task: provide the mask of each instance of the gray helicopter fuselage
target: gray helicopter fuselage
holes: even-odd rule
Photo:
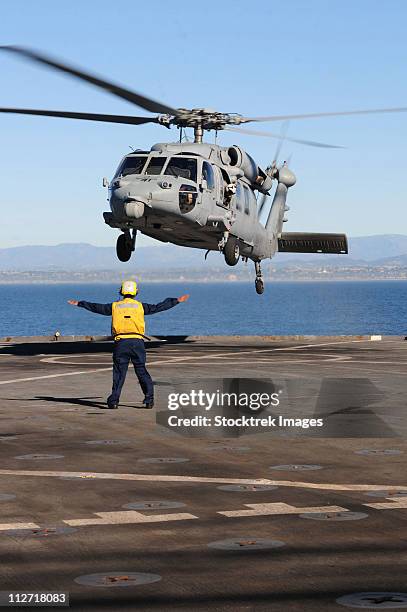
[[[238,147],[227,148],[205,143],[183,143],[167,144],[155,144],[150,151],[134,151],[123,158],[109,187],[110,215],[105,215],[106,222],[111,226],[126,231],[133,229],[158,240],[183,246],[217,251],[223,235],[228,232],[238,239],[242,256],[257,261],[273,256],[277,248],[277,234],[264,227],[258,220],[256,189],[266,194],[272,183],[266,175],[244,151]],[[258,188],[253,186],[258,179]]]

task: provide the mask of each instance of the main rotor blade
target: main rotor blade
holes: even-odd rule
[[[289,124],[290,122],[287,120],[282,123],[279,132],[280,138],[278,141],[276,149],[273,160],[272,161],[276,164],[280,156],[281,150],[287,135]]]
[[[138,125],[149,123],[159,123],[159,119],[154,117],[140,117],[120,115],[101,114],[77,112],[58,111],[34,109],[2,108],[0,108],[0,113],[8,113],[30,115],[54,117],[66,118],[104,122]]]
[[[335,149],[339,148],[341,149],[345,147],[337,145],[332,145],[309,140],[295,139],[280,135],[267,132],[252,130],[248,130],[240,128],[235,128],[225,127],[224,129],[228,131],[238,132],[240,133],[258,136],[264,137],[275,138],[309,146],[317,147],[322,148],[331,148]]]
[[[242,117],[242,123],[253,122],[259,122],[276,121],[296,119],[307,119],[338,116],[359,115],[369,114],[390,113],[396,113],[407,112],[407,107],[400,107],[396,108],[366,109],[350,111],[330,112],[313,113],[270,116],[248,118]]]
[[[162,113],[176,116],[179,112],[173,108],[115,84],[101,78],[68,65],[59,62],[49,57],[21,47],[15,46],[0,46],[0,50],[17,54],[35,62],[42,64],[73,76],[96,86],[136,105],[144,109],[154,113]]]
[[[259,219],[261,215],[264,207],[266,203],[268,198],[267,194],[262,194],[259,204],[258,209],[258,217]]]
[[[141,117],[121,115],[116,115],[92,113],[76,112],[35,109],[2,108],[1,108],[0,106],[0,113],[8,113],[30,115],[66,118],[104,122],[138,125],[149,123],[159,123],[159,119],[155,117]]]

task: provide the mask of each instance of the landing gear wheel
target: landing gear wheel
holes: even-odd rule
[[[116,245],[116,251],[118,259],[122,262],[126,262],[129,261],[132,253],[132,242],[124,233],[119,235]]]
[[[230,266],[234,266],[238,263],[240,255],[240,250],[239,245],[237,239],[233,236],[229,236],[224,248],[223,253],[224,251],[225,262]]]
[[[264,291],[264,282],[262,278],[256,278],[255,283],[255,285],[256,293],[261,295]]]
[[[256,293],[260,295],[263,294],[264,290],[264,283],[262,275],[261,266],[261,262],[259,261],[255,261],[255,268],[256,274],[255,285]]]

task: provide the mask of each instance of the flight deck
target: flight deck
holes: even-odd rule
[[[407,489],[406,398],[407,342],[403,337],[164,337],[147,343],[147,363],[156,385],[156,407],[152,410],[142,409],[142,394],[130,366],[118,411],[104,409],[111,386],[111,343],[98,338],[9,338],[0,340],[0,546],[2,591],[68,593],[72,610],[242,610],[339,611],[351,607],[374,609],[407,607]],[[319,431],[250,432],[240,429],[186,433],[164,426],[167,391],[186,387],[187,382],[230,380],[274,381],[275,388],[287,390],[299,415],[310,393],[314,398],[312,415],[328,417],[335,425]]]

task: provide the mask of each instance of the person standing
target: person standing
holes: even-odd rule
[[[135,299],[138,292],[137,283],[133,281],[124,281],[120,288],[121,300],[106,304],[93,303],[81,300],[68,300],[68,304],[83,308],[91,312],[112,317],[112,335],[114,339],[113,358],[113,378],[112,391],[107,400],[107,408],[112,409],[118,409],[122,387],[125,381],[129,363],[131,360],[140,385],[145,397],[143,403],[146,409],[152,409],[154,405],[154,392],[153,381],[146,367],[146,355],[144,343],[145,321],[143,317],[167,310],[190,298],[187,294],[177,298],[168,298],[157,304],[151,304],[140,302]]]

